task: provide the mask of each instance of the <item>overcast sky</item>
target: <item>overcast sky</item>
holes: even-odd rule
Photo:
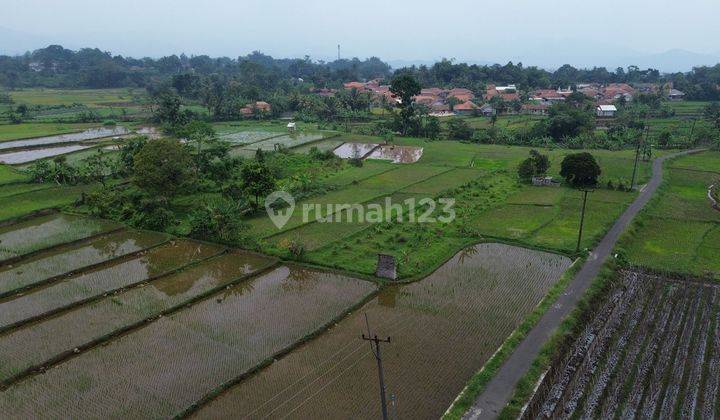
[[[342,45],[341,55],[363,57],[375,55],[387,60],[430,60],[442,57],[476,61],[522,61],[530,65],[548,55],[561,60],[607,60],[610,56],[622,57],[681,49],[715,56],[720,55],[720,23],[720,1],[716,0],[456,0],[452,1],[398,0],[127,0],[109,2],[94,0],[3,0],[0,26],[42,43],[47,41],[71,47],[94,46],[119,54],[134,56],[159,56],[175,53],[220,55],[234,57],[256,50],[280,57],[309,55],[315,58],[329,58],[337,55],[337,43]],[[10,54],[12,47],[0,44]],[[16,48],[25,46],[18,40]]]

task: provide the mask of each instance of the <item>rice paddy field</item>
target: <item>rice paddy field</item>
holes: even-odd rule
[[[462,251],[426,279],[413,284],[386,288],[373,300],[318,338],[295,350],[268,367],[231,388],[195,413],[197,418],[215,418],[240,415],[244,418],[379,418],[380,410],[377,401],[377,370],[368,343],[360,339],[360,332],[366,332],[365,314],[369,319],[373,334],[392,339],[382,348],[387,392],[391,402],[391,415],[396,418],[438,418],[463,387],[466,379],[479,368],[557,280],[571,262],[565,257],[498,244],[481,244]]]
[[[103,138],[108,137],[124,135],[129,133],[128,129],[122,126],[93,128],[78,132],[67,134],[63,134],[52,136],[39,137],[25,140],[17,140],[0,142],[0,150],[7,149],[34,147],[66,143],[73,143]]]
[[[108,416],[168,417],[179,413],[211,393],[224,383],[244,374],[275,354],[339,316],[351,305],[374,291],[370,283],[306,269],[282,266],[264,275],[224,290],[183,310],[159,319],[129,335],[118,338],[106,346],[94,348],[38,376],[34,376],[12,386],[0,395],[0,411],[5,416],[15,417],[49,415],[48,408],[57,414],[81,418]],[[77,405],[78,397],[86,402]]]
[[[720,279],[720,260],[717,256],[720,249],[720,212],[713,209],[707,196],[708,187],[713,184],[717,184],[720,177],[720,152],[705,152],[676,159],[666,165],[664,185],[656,198],[648,207],[637,224],[632,236],[624,240],[623,249],[628,259],[632,264],[664,272],[683,274],[691,276]]]
[[[548,371],[522,418],[717,418],[720,414],[720,312],[717,284],[683,281],[632,271],[622,271],[620,284],[610,295],[605,305],[597,310],[595,316],[563,358]]]
[[[50,123],[25,123],[21,124],[12,124],[0,125],[0,142],[11,141],[21,139],[80,132],[91,127],[96,124],[88,124],[84,123],[74,124]]]
[[[399,273],[402,278],[427,274],[428,267],[436,267],[464,245],[483,240],[498,240],[570,254],[575,252],[582,200],[582,194],[568,187],[545,188],[522,185],[517,182],[516,166],[529,153],[530,148],[470,144],[448,141],[429,141],[410,139],[398,139],[396,147],[422,148],[423,153],[416,164],[397,164],[369,159],[359,168],[351,167],[322,179],[322,183],[332,187],[326,192],[300,201],[286,225],[279,229],[264,214],[248,219],[251,235],[261,239],[260,249],[273,255],[288,256],[287,246],[291,244],[302,244],[307,262],[373,275],[378,253],[391,251],[399,260]],[[403,206],[406,215],[410,211],[404,200],[448,197],[455,199],[456,219],[450,223],[409,224],[401,223],[369,224],[347,219],[343,213],[334,214],[334,223],[322,223],[329,214],[327,204],[378,204],[385,210],[387,199]],[[634,198],[636,193],[600,188],[590,195],[581,248],[590,248],[601,236]],[[629,186],[634,159],[632,152],[593,151],[604,173],[601,182],[624,180]],[[344,140],[344,148],[351,152],[353,144],[371,144],[366,136],[340,136],[337,140]],[[556,175],[566,150],[548,150],[551,162],[551,173]],[[649,162],[639,162],[637,185],[645,182],[649,175]],[[309,205],[306,219],[301,210]]]

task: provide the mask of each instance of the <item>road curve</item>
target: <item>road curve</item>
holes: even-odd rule
[[[516,384],[527,371],[539,353],[541,348],[561,322],[571,311],[597,275],[620,237],[632,220],[647,203],[662,182],[662,165],[665,160],[682,155],[703,151],[705,149],[693,149],[655,159],[652,168],[652,176],[646,187],[642,189],[639,195],[618,219],[589,256],[585,263],[553,306],[544,314],[536,325],[526,336],[488,384],[483,393],[479,395],[468,412],[462,417],[465,420],[495,419],[511,398]]]

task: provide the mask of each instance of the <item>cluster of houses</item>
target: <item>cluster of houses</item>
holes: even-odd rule
[[[434,87],[422,89],[420,94],[414,98],[416,103],[426,106],[432,116],[475,115],[492,116],[498,113],[493,104],[497,104],[499,98],[506,104],[512,104],[515,106],[505,106],[503,112],[510,114],[521,113],[535,115],[547,115],[551,106],[556,103],[564,101],[576,91],[592,99],[597,104],[596,115],[601,118],[612,118],[618,110],[614,104],[620,101],[630,102],[638,93],[657,93],[661,90],[669,101],[683,100],[684,93],[669,85],[644,84],[633,87],[625,83],[612,83],[606,84],[586,83],[577,85],[575,90],[570,88],[546,89],[538,89],[530,92],[523,99],[515,85],[499,86],[490,83],[481,97],[476,97],[475,93],[468,89],[462,88],[445,89]],[[381,84],[381,80],[372,80],[367,82],[351,82],[343,84],[345,89],[355,89],[360,92],[370,92],[378,104],[391,104],[401,101],[390,92],[390,86]],[[337,91],[330,89],[317,89],[316,94],[323,96],[332,96]]]

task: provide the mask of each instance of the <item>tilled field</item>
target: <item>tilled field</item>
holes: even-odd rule
[[[622,273],[624,284],[611,293],[605,306],[600,309],[561,362],[551,368],[524,413],[526,418],[717,418],[720,413],[720,302],[718,285],[687,281],[673,280],[652,275],[628,271]]]

